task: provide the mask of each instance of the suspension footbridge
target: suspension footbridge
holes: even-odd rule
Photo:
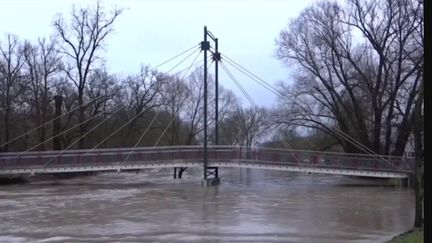
[[[73,172],[108,171],[127,171],[154,168],[203,167],[202,159],[204,151],[202,146],[161,146],[155,147],[85,150],[69,150],[60,154],[56,151],[28,152],[24,154],[16,153],[1,153],[0,158],[0,175],[25,174],[44,174]],[[387,156],[385,163],[380,159],[370,155],[365,155],[297,150],[231,146],[208,146],[208,167],[235,167],[291,171],[372,177],[391,178],[407,178],[414,170],[414,159]]]
[[[217,49],[217,39],[205,27],[204,34],[204,41],[161,64],[164,64],[197,47],[200,53],[204,52],[204,98],[203,145],[173,146],[157,146],[170,125],[177,116],[173,116],[153,147],[141,147],[140,143],[153,124],[159,114],[158,111],[133,147],[125,148],[97,148],[139,116],[143,114],[144,110],[112,132],[90,149],[72,149],[75,144],[90,134],[96,128],[115,114],[124,108],[119,106],[108,116],[61,150],[43,151],[34,151],[42,144],[38,144],[20,152],[6,152],[0,153],[0,176],[17,175],[36,175],[40,174],[115,171],[119,172],[152,168],[174,168],[203,167],[205,180],[208,176],[218,178],[218,167],[230,167],[251,168],[313,173],[319,173],[386,178],[409,178],[414,172],[415,163],[414,158],[378,155],[347,134],[334,128],[338,135],[359,148],[365,154],[355,154],[328,152],[241,146],[218,145],[218,111],[217,80],[218,63],[223,57],[225,62],[260,84],[269,91],[284,99],[289,99],[272,86],[249,71],[230,58],[219,53]],[[207,51],[211,52],[211,57],[215,65],[216,82],[215,133],[214,145],[208,145],[207,96]],[[232,79],[252,105],[256,105],[252,98],[245,91],[226,66],[221,63],[228,76]],[[98,116],[103,113],[98,114],[47,139],[42,143],[47,143],[55,138],[68,132]],[[37,127],[1,145],[0,148],[19,139],[41,127]],[[215,48],[212,49],[207,39],[208,35],[216,43]],[[196,62],[198,54],[192,64],[185,69],[186,73]],[[41,126],[46,125],[61,118],[56,117]],[[76,111],[78,107],[60,116]]]

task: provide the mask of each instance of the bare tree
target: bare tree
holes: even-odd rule
[[[161,93],[162,100],[166,111],[171,116],[172,122],[171,127],[168,133],[170,144],[195,144],[201,142],[204,129],[204,112],[203,105],[204,87],[203,72],[202,68],[197,68],[191,72],[189,76],[184,80],[177,77],[176,79],[166,83],[164,88]],[[233,92],[220,85],[219,94],[219,123],[238,107],[238,101]],[[208,77],[208,97],[209,101],[208,106],[208,118],[209,140],[214,134],[214,118],[215,96],[213,91],[214,83],[210,74]]]
[[[424,108],[423,110],[424,102],[424,82],[422,78],[420,94],[415,102],[414,112],[412,114],[410,121],[414,128],[413,136],[414,134],[415,152],[416,162],[415,164],[414,183],[415,199],[415,214],[414,227],[422,227],[424,222],[423,210],[424,200],[424,141]]]
[[[254,107],[248,108],[241,108],[239,107],[236,111],[228,116],[221,124],[221,140],[222,144],[227,144],[243,146],[253,146],[264,133],[268,123],[267,116],[267,111],[263,108]]]
[[[0,101],[0,108],[1,106],[0,114],[2,114],[4,139],[5,145],[0,150],[5,152],[9,151],[9,144],[11,131],[12,127],[10,122],[13,111],[16,106],[16,102],[19,97],[25,90],[26,85],[23,81],[21,76],[22,68],[24,64],[23,54],[17,37],[8,34],[7,37],[7,41],[5,46],[0,43]]]
[[[187,101],[184,108],[182,112],[184,121],[187,125],[187,133],[186,137],[185,144],[191,144],[198,139],[196,137],[204,131],[204,102],[203,104],[204,96],[204,86],[203,71],[201,68],[193,71],[187,80],[187,84],[189,96],[188,95]],[[209,83],[212,82],[210,78]],[[211,104],[209,101],[209,107]]]
[[[146,122],[136,122],[141,120],[141,118],[147,119],[148,118],[153,119],[153,117],[146,117],[156,115],[151,112],[149,112],[162,105],[161,97],[161,93],[164,86],[166,84],[173,78],[169,76],[150,69],[148,66],[142,66],[138,75],[128,76],[124,82],[125,89],[124,92],[129,111],[128,120],[131,120],[126,132],[124,134],[123,141],[130,137],[131,133],[139,128],[138,124],[142,124],[147,125]]]
[[[88,97],[89,100],[96,100],[93,102],[88,106],[92,109],[89,112],[91,117],[101,112],[106,113],[110,111],[112,107],[111,100],[117,95],[121,88],[116,77],[108,73],[105,66],[103,66],[95,69],[90,76],[88,81],[88,85],[85,91],[85,97]],[[98,97],[103,97],[99,99]]]
[[[339,131],[357,139],[364,145],[378,153],[402,155],[412,129],[408,121],[413,109],[413,102],[418,93],[423,70],[422,2],[414,0],[390,1],[350,0],[345,10],[335,2],[320,2],[304,10],[299,17],[291,22],[287,30],[282,31],[277,41],[277,57],[287,64],[294,64],[298,69],[295,87],[283,87],[292,99],[282,101],[286,116],[280,116],[277,122],[298,126],[304,126],[323,130],[339,139],[346,152],[356,152],[360,151],[351,143],[345,140]],[[364,37],[354,37],[359,33]]]
[[[236,96],[233,91],[230,90],[219,84],[219,92],[218,96],[219,102],[218,107],[219,105],[218,123],[221,124],[225,121],[224,120],[237,111],[241,105],[240,102]],[[212,122],[216,121],[211,117],[210,120],[210,125],[211,131],[209,136],[213,138],[212,141],[215,141],[215,126]],[[210,104],[208,109],[212,111],[211,113],[215,112],[213,107],[215,107],[215,103],[214,105],[215,100],[213,98],[209,104]]]
[[[54,22],[54,27],[57,34],[61,41],[59,51],[67,61],[65,64],[64,71],[70,80],[75,84],[78,93],[77,97],[79,108],[79,122],[85,121],[85,107],[81,106],[84,102],[84,93],[89,75],[92,71],[92,67],[98,59],[97,52],[102,48],[107,36],[113,32],[113,23],[122,11],[118,9],[114,9],[111,13],[105,12],[98,1],[94,9],[86,8],[77,9],[73,7],[70,24],[66,23],[61,15]],[[80,135],[85,133],[87,124],[80,124]],[[84,148],[84,137],[79,142],[79,148]]]
[[[31,108],[34,109],[34,124],[38,127],[41,126],[39,130],[38,131],[38,143],[41,143],[45,140],[47,127],[41,125],[48,121],[50,112],[49,109],[49,100],[51,96],[50,91],[51,87],[53,84],[53,75],[59,71],[61,63],[55,48],[56,46],[54,39],[50,39],[48,43],[45,38],[41,39],[38,39],[38,43],[34,45],[27,41],[24,45],[24,56],[27,70],[26,75],[30,84],[31,96],[30,100]],[[45,150],[45,144],[41,144],[38,150]]]
[[[109,74],[104,65],[93,70],[88,79],[87,87],[85,89],[85,95],[88,99],[94,101],[89,104],[85,114],[88,117],[92,117],[99,116],[99,119],[91,120],[94,122],[101,122],[98,120],[103,120],[109,116],[117,107],[115,102],[113,100],[118,94],[121,90],[121,86],[118,81],[115,75]],[[104,138],[112,132],[112,129],[108,128],[107,120],[104,124],[97,129],[93,131],[87,140],[86,144],[96,144],[100,140]]]
[[[169,145],[181,144],[181,132],[180,128],[182,125],[180,117],[182,112],[186,106],[187,100],[190,94],[187,83],[178,77],[172,77],[163,87],[161,97],[163,108],[168,115],[169,123],[171,120],[171,127],[168,134],[166,134],[168,141]]]

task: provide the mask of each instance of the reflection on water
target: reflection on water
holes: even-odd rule
[[[211,188],[201,188],[200,183],[201,170],[196,169],[187,171],[183,180],[172,180],[172,171],[167,169],[159,170],[152,169],[139,174],[128,173],[112,174],[103,174],[70,179],[35,181],[29,184],[4,186],[0,186],[0,242],[181,242],[363,242],[383,242],[395,235],[409,229],[413,222],[414,210],[413,193],[410,189],[379,186],[359,186],[367,181],[347,177],[247,169],[220,169],[221,185]]]

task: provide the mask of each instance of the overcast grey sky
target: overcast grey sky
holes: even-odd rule
[[[111,72],[123,75],[132,74],[138,71],[141,64],[146,64],[154,66],[201,41],[203,37],[203,26],[207,25],[208,29],[219,39],[219,48],[220,52],[232,58],[268,82],[274,84],[279,80],[290,81],[289,69],[281,64],[274,56],[275,40],[282,29],[306,7],[310,5],[315,0],[262,0],[258,1],[234,0],[207,1],[203,0],[157,0],[133,0],[113,1],[105,0],[100,2],[108,9],[115,6],[126,9],[114,24],[115,32],[108,38],[104,54],[108,68]],[[17,34],[22,39],[35,40],[39,37],[47,37],[53,33],[52,23],[56,13],[62,13],[65,17],[69,15],[73,4],[86,7],[95,4],[96,0],[82,0],[78,1],[66,0],[59,1],[55,0],[1,0],[0,17],[0,41],[4,41],[7,33]],[[245,88],[258,105],[263,105],[269,107],[275,104],[275,96],[249,79],[237,73],[231,68],[238,80]],[[242,100],[243,105],[250,105],[227,76],[220,70],[220,84],[234,91]]]

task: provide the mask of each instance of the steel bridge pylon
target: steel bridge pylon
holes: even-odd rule
[[[207,39],[208,36],[214,41],[215,45],[214,52],[212,52],[215,65],[215,140],[214,142],[216,146],[219,143],[218,138],[218,63],[220,60],[220,54],[218,51],[218,40],[212,33],[208,31],[206,26],[204,26],[204,39],[201,43],[201,48],[204,54],[204,110],[203,108],[204,116],[204,132],[203,163],[204,177],[202,185],[207,186],[211,186],[220,184],[220,179],[218,175],[218,167],[208,167],[208,119],[207,115],[208,105],[208,94],[207,65],[207,51],[210,51],[210,43]]]

